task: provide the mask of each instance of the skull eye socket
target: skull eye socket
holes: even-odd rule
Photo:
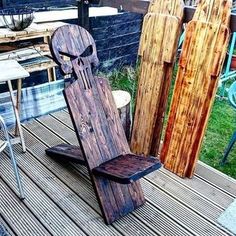
[[[89,45],[85,50],[80,56],[81,57],[87,57],[92,55],[93,53],[93,49],[92,45]]]
[[[73,60],[77,58],[76,56],[66,52],[60,51],[59,52],[61,59],[65,60],[63,61],[68,61],[72,59]]]

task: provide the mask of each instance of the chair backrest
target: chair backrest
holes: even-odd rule
[[[236,80],[230,87],[228,93],[228,97],[230,102],[232,106],[236,109]]]
[[[129,146],[122,126],[108,82],[105,79],[92,76],[91,64],[97,64],[98,62],[96,49],[94,41],[91,35],[84,29],[75,25],[68,25],[60,28],[55,32],[52,38],[51,48],[54,56],[64,73],[74,73],[77,80],[72,84],[67,87],[64,91],[65,96],[70,113],[80,144],[82,151],[85,155],[90,169],[98,166],[103,163],[120,155],[130,153]],[[82,54],[88,49],[93,50],[87,56]],[[64,61],[63,56],[69,57],[71,61]]]

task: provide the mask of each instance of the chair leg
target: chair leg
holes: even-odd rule
[[[14,156],[12,148],[11,143],[8,143],[9,152],[13,168],[14,172],[18,187],[20,196],[20,199],[23,200],[25,198],[23,189],[22,185],[21,180],[18,169],[15,157]]]
[[[20,121],[19,113],[16,106],[16,102],[14,97],[13,90],[12,86],[11,81],[7,81],[9,89],[11,99],[13,107],[13,109],[16,121],[16,126],[18,129],[19,134],[22,146],[23,153],[24,152],[26,152],[26,148],[24,139],[23,132]]]
[[[24,193],[20,177],[17,165],[16,160],[14,156],[12,147],[9,135],[7,129],[7,128],[3,120],[1,119],[0,118],[0,122],[3,128],[4,135],[6,139],[9,150],[9,152],[13,168],[13,169],[16,179],[19,191],[21,201],[22,200],[26,197],[24,197]]]
[[[236,132],[235,132],[232,137],[226,150],[225,151],[223,158],[221,162],[222,165],[226,163],[228,156],[234,145],[236,141]]]

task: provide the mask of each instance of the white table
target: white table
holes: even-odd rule
[[[24,78],[29,77],[29,73],[15,60],[7,60],[3,61],[0,61],[0,83],[4,82],[8,84],[9,91],[12,104],[15,117],[16,121],[16,131],[17,129],[16,135],[20,135],[18,139],[17,137],[11,141],[14,143],[18,143],[19,141],[22,145],[23,152],[27,151],[26,150],[23,134],[22,128],[21,126],[19,113],[20,109],[20,103],[21,91],[17,90],[17,103],[14,95],[11,81],[14,80],[20,81]]]

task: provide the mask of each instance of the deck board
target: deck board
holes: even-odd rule
[[[38,220],[24,204],[18,199],[13,191],[4,183],[2,179],[0,179],[1,199],[0,204],[1,214],[4,219],[7,223],[7,224],[11,226],[16,235],[23,235],[27,236],[38,235],[51,235]]]
[[[32,181],[25,173],[21,171],[20,173],[22,177],[24,183],[24,187],[25,193],[27,197],[27,201],[23,201],[29,210],[30,208],[32,212],[43,226],[52,234],[56,233],[57,235],[61,234],[66,235],[72,235],[78,233],[82,236],[86,235],[70,218],[70,217],[63,212],[43,191],[43,190],[38,187],[35,182]],[[15,185],[14,176],[12,172],[10,161],[4,154],[2,164],[2,172],[3,178],[8,185],[15,191],[18,191]]]
[[[19,144],[14,147],[26,193],[26,199],[23,203],[19,201],[15,193],[16,189],[13,173],[8,174],[11,167],[5,152],[0,163],[0,199],[0,217],[12,230],[13,235],[112,235],[194,235],[233,235],[218,224],[216,219],[233,200],[236,195],[236,181],[212,169],[200,162],[198,166],[196,176],[192,179],[181,179],[164,169],[148,176],[141,181],[147,201],[144,206],[108,227],[103,222],[98,204],[96,200],[86,168],[77,164],[69,163],[68,164],[57,162],[46,156],[45,149],[64,142],[77,145],[77,140],[67,111],[62,111],[36,119],[23,125],[27,149],[27,153],[22,154]]]
[[[0,222],[1,226],[7,231],[5,233],[7,234],[3,236],[15,236],[16,235],[5,221],[0,214]]]

